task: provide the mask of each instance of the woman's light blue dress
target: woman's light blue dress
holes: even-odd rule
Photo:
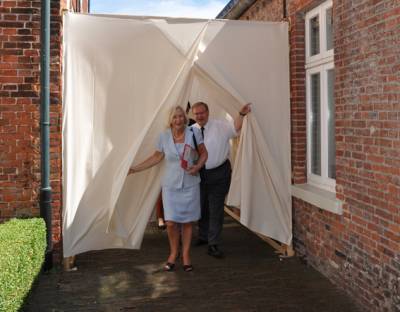
[[[172,135],[171,128],[161,134],[157,146],[157,150],[164,153],[166,162],[166,166],[162,182],[162,196],[164,211],[164,217],[166,221],[171,221],[179,223],[186,223],[196,221],[200,219],[201,212],[200,205],[200,179],[199,174],[193,176],[187,173],[181,166],[181,158],[185,144],[190,145],[194,152],[196,149],[193,138],[194,135],[198,146],[203,143],[203,139],[199,129],[186,127],[185,132],[185,139],[184,143],[179,143],[175,144]],[[191,159],[192,162],[196,160]]]

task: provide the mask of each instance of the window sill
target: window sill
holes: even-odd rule
[[[319,208],[339,215],[343,215],[342,202],[336,198],[336,194],[320,188],[313,186],[309,184],[297,184],[292,186],[292,196],[293,196],[309,203]]]

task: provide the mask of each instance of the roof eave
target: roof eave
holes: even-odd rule
[[[239,18],[250,6],[256,2],[256,0],[231,0],[222,10],[217,16],[216,18],[221,19],[229,19],[234,20]]]

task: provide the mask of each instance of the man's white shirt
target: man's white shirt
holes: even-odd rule
[[[229,143],[230,139],[236,137],[238,134],[235,129],[233,123],[226,120],[213,119],[209,119],[207,123],[204,127],[204,143],[208,152],[208,158],[205,165],[206,169],[212,169],[217,167],[224,163],[228,159],[230,150],[230,145]],[[201,128],[197,123],[192,126],[201,129]]]

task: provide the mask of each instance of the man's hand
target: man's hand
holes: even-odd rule
[[[235,118],[234,122],[234,126],[237,133],[238,132],[241,130],[243,124],[244,118],[250,111],[251,113],[251,103],[247,103],[247,104],[243,106],[239,112],[239,115]]]
[[[251,103],[247,103],[247,104],[243,106],[239,112],[240,115],[243,116],[247,115],[250,111],[251,113]]]
[[[187,173],[194,176],[197,175],[198,171],[202,168],[200,168],[196,165],[191,167],[190,166],[187,170]]]

